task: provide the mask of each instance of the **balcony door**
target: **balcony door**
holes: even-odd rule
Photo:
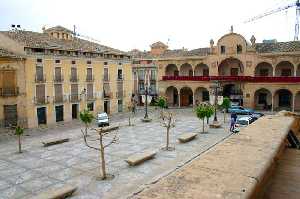
[[[37,108],[38,125],[45,124],[47,123],[46,111],[46,107],[39,107],[41,108]]]
[[[3,90],[3,94],[6,95],[13,95],[16,89],[16,72],[13,70],[6,70],[1,72],[2,79],[1,86],[0,86]],[[0,78],[1,80],[1,76]]]

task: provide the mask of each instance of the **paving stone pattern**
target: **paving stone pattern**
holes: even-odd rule
[[[166,129],[160,126],[158,117],[159,112],[154,110],[150,111],[150,115],[154,120],[150,123],[142,123],[140,120],[143,115],[141,111],[134,120],[135,125],[131,127],[127,126],[126,114],[120,114],[112,118],[112,123],[120,123],[121,127],[118,131],[119,142],[106,149],[106,163],[108,173],[115,175],[114,179],[107,181],[100,181],[95,177],[99,176],[100,168],[99,152],[91,149],[84,145],[80,130],[81,124],[77,121],[59,126],[42,130],[38,129],[27,131],[23,139],[23,146],[24,152],[21,154],[16,153],[17,149],[16,137],[0,134],[0,199],[17,198],[30,198],[42,191],[55,187],[60,187],[67,183],[78,185],[78,190],[72,198],[87,198],[91,199],[96,198],[125,198],[129,195],[137,191],[153,181],[173,171],[220,141],[230,135],[228,128],[228,124],[223,125],[224,128],[218,129],[210,129],[208,133],[201,135],[202,123],[195,116],[191,109],[175,109],[170,111],[176,112],[176,127],[171,130],[171,146],[175,147],[175,151],[164,151],[160,149],[165,146]],[[129,156],[138,152],[149,149],[158,151],[155,159],[150,160],[138,166],[130,167],[124,160]],[[41,141],[51,138],[57,138],[60,137],[70,137],[70,142],[43,148]],[[182,134],[189,132],[198,132],[199,134],[196,139],[190,142],[183,144],[177,143],[177,137]],[[93,145],[97,146],[98,142],[96,133],[90,132],[89,139]],[[221,113],[218,120],[223,121]]]

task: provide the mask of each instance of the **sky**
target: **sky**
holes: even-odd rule
[[[242,23],[246,20],[267,11],[293,3],[295,0],[189,0],[74,0],[1,0],[0,7],[0,30],[9,30],[12,24],[20,24],[23,29],[41,32],[44,25],[47,28],[58,25],[61,25],[72,30],[74,25],[76,25],[76,32],[82,35],[88,36],[100,42],[101,44],[110,46],[121,50],[128,51],[132,49],[149,50],[151,44],[157,41],[161,41],[168,44],[170,49],[178,49],[183,48],[192,49],[209,46],[209,42],[212,38],[217,44],[218,39],[223,35],[229,33],[231,24],[234,28],[234,32],[241,34],[249,41],[253,34],[259,43],[265,39],[276,39],[279,41],[289,41],[294,39],[294,32],[296,7],[271,15],[250,23]]]

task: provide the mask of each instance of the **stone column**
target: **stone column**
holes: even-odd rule
[[[272,106],[271,111],[272,113],[274,110],[274,95],[272,94],[271,93],[272,99],[271,106],[272,104],[271,108]]]
[[[273,74],[272,74],[274,78],[275,75],[276,67],[273,67]]]
[[[195,93],[193,91],[193,108],[195,105]]]
[[[181,107],[180,96],[180,91],[178,94],[178,107],[180,108]]]
[[[298,76],[297,75],[297,67],[294,67],[294,77]]]
[[[292,112],[295,112],[295,102],[296,94],[294,94],[292,98]]]

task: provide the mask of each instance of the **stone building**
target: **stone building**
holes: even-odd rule
[[[1,126],[14,125],[18,123],[30,128],[45,124],[54,124],[61,121],[69,121],[78,117],[81,110],[87,108],[95,113],[105,111],[109,113],[121,112],[130,100],[132,93],[132,72],[130,55],[125,52],[82,39],[75,37],[72,31],[60,26],[47,29],[43,29],[43,33],[15,29],[7,31],[0,31],[0,116]]]
[[[217,81],[220,85],[222,91],[219,95],[228,96],[231,100],[244,106],[262,110],[275,110],[286,109],[300,111],[300,41],[281,42],[273,41],[265,41],[262,43],[257,43],[253,35],[249,43],[243,36],[232,31],[232,32],[221,37],[216,43],[212,40],[210,42],[210,47],[191,50],[182,49],[176,50],[169,50],[165,45],[158,42],[152,45],[151,51],[142,53],[145,54],[138,59],[143,60],[149,60],[151,57],[155,62],[158,69],[158,82],[159,94],[167,97],[169,106],[192,106],[198,103],[209,100],[212,92],[211,85]],[[159,49],[152,49],[157,47],[159,43]]]

